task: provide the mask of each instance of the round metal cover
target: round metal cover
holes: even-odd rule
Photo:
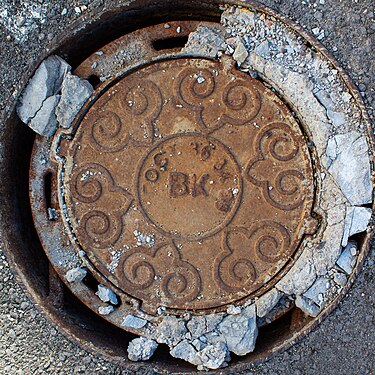
[[[103,93],[88,110],[68,146],[58,154],[65,157],[61,172],[61,201],[65,201],[71,236],[76,238],[76,248],[85,252],[95,268],[125,293],[140,300],[144,311],[155,313],[159,306],[196,312],[202,309],[219,307],[254,295],[257,291],[269,289],[279,278],[280,271],[290,267],[301,240],[306,232],[311,233],[311,213],[314,191],[311,161],[306,142],[297,122],[280,99],[260,82],[239,71],[230,60],[215,61],[186,58],[159,62],[133,71]],[[113,263],[113,253],[118,254],[119,262]]]

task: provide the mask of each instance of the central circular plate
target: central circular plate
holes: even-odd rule
[[[178,239],[194,240],[198,238],[202,239],[213,235],[225,227],[233,217],[240,203],[241,183],[241,170],[230,150],[218,140],[204,135],[188,133],[169,137],[152,148],[142,163],[138,176],[138,185],[137,189],[140,206],[144,214],[158,229],[163,234]]]
[[[304,234],[309,232],[314,191],[311,162],[305,139],[295,119],[279,98],[261,83],[235,68],[230,59],[219,62],[185,58],[153,63],[128,74],[104,91],[87,112],[64,152],[65,163],[62,173],[63,198],[66,204],[67,225],[76,241],[77,251],[85,251],[95,270],[130,297],[138,299],[144,311],[155,313],[159,306],[196,312],[209,308],[217,308],[261,294],[272,286],[291,265]]]

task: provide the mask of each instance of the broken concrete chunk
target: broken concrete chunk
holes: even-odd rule
[[[30,119],[29,124],[28,122],[29,127],[37,133],[43,136],[49,137],[53,136],[56,131],[58,125],[55,113],[55,109],[59,101],[60,97],[57,95],[51,96],[44,100],[42,106],[38,110],[34,117]]]
[[[182,51],[182,52],[187,54],[191,54],[214,58],[216,57],[219,51],[223,51],[226,49],[225,36],[225,29],[220,26],[199,26],[195,32],[190,33],[188,41]]]
[[[335,273],[333,277],[334,282],[341,287],[344,287],[346,285],[347,281],[347,277],[343,273],[339,272],[335,272]]]
[[[258,333],[256,322],[255,305],[251,305],[243,310],[242,314],[236,315],[230,315],[224,318],[222,322],[218,326],[218,330],[223,338],[228,348],[228,350],[238,355],[245,355],[253,351],[255,347],[255,344]]]
[[[242,63],[244,63],[249,54],[242,40],[240,38],[237,43],[237,45],[234,51],[233,56],[234,59],[237,63],[239,67]]]
[[[340,134],[335,136],[329,140],[327,145],[330,149],[329,158],[329,165],[326,166],[329,172],[333,177],[350,203],[354,206],[360,206],[366,204],[371,203],[372,199],[372,188],[370,163],[368,151],[368,145],[365,136],[355,132],[350,132],[346,134]],[[335,151],[332,150],[335,145]]]
[[[105,286],[101,284],[98,285],[98,290],[95,294],[104,302],[109,302],[114,305],[117,305],[118,303],[117,297],[115,293],[112,290]]]
[[[77,76],[73,75],[69,71],[66,75],[62,84],[61,94],[61,98],[59,104],[56,108],[55,112],[59,125],[64,128],[69,128],[71,125],[74,119],[86,101],[91,95],[94,89],[90,83],[86,80],[81,79]]]
[[[64,60],[57,56],[53,55],[44,60],[39,66],[31,79],[25,89],[17,109],[17,113],[21,120],[26,124],[33,118],[42,107],[43,104],[48,97],[54,96],[59,93],[64,77],[71,68]]]
[[[371,218],[372,214],[371,209],[362,207],[348,207],[346,210],[344,233],[342,242],[342,246],[345,247],[348,242],[348,238],[355,234],[365,231]]]
[[[195,365],[200,365],[202,364],[201,359],[197,356],[198,352],[188,341],[184,340],[174,347],[170,352],[171,355],[175,358],[183,359],[184,360]]]
[[[269,291],[263,295],[257,300],[255,302],[257,312],[257,316],[261,317],[265,317],[276,305],[281,297],[281,293],[275,288],[274,288]]]
[[[197,353],[198,360],[203,364],[198,366],[198,370],[209,369],[216,369],[221,368],[227,366],[230,359],[230,355],[227,347],[224,342],[220,342],[215,344],[206,346],[203,350]]]
[[[87,274],[87,272],[85,269],[78,267],[70,270],[66,273],[66,277],[67,281],[71,283],[72,282],[82,281]]]
[[[185,325],[185,322],[173,316],[166,316],[160,324],[157,329],[156,338],[159,343],[165,343],[172,346],[176,345],[183,340],[187,332],[187,329]]]
[[[100,306],[98,309],[99,314],[102,315],[108,315],[112,312],[114,311],[114,307],[111,305],[110,305],[103,307],[104,306]]]
[[[134,361],[142,361],[150,359],[154,353],[158,346],[158,343],[153,340],[144,337],[140,337],[132,340],[129,344],[127,349],[128,355],[129,360]]]
[[[355,242],[349,242],[347,246],[344,249],[337,261],[337,265],[344,271],[349,275],[352,271],[356,263],[357,246]]]
[[[240,314],[242,310],[241,307],[232,305],[229,305],[226,311],[228,313],[226,314],[232,315],[236,315]]]
[[[306,314],[310,316],[315,317],[319,314],[321,310],[320,309],[314,302],[300,295],[297,295],[296,298],[295,305]]]
[[[324,306],[325,302],[324,296],[326,291],[327,291],[330,286],[330,284],[329,280],[324,277],[319,277],[314,283],[303,295],[306,298],[312,301],[321,308],[322,307]]]
[[[121,324],[121,326],[126,327],[137,329],[143,328],[147,323],[147,320],[137,317],[131,314],[130,314],[128,315],[127,315]]]

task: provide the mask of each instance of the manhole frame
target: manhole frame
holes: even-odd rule
[[[98,353],[106,358],[123,365],[124,358],[113,357],[106,349],[95,347],[95,344],[83,342],[82,338],[69,323],[64,322],[63,315],[55,310],[52,304],[47,303],[39,291],[29,284],[33,279],[27,271],[27,260],[19,262],[16,255],[17,251],[21,254],[23,246],[22,241],[9,230],[12,224],[12,204],[17,203],[10,198],[9,189],[12,183],[7,172],[7,164],[1,166],[1,174],[6,183],[1,187],[2,197],[5,201],[1,206],[1,229],[7,258],[16,274],[17,279],[32,298],[41,308],[47,317],[54,325],[59,327],[69,339],[79,343],[94,353]],[[349,279],[347,284],[338,297],[321,312],[317,318],[308,320],[306,324],[281,344],[272,345],[267,354],[261,358],[245,359],[239,363],[233,363],[226,369],[220,370],[225,373],[235,370],[240,371],[246,369],[250,366],[266,360],[275,353],[288,348],[315,328],[337,305],[351,286],[362,265],[369,250],[372,234],[368,233],[363,235],[360,244],[361,251],[355,268]],[[254,1],[248,1],[249,7],[263,12],[280,20],[290,26],[308,42],[320,51],[337,69],[356,101],[362,113],[368,132],[367,137],[372,150],[374,147],[374,137],[366,110],[359,92],[351,82],[350,79],[328,51],[318,42],[296,24],[279,15],[272,10]],[[82,25],[81,18],[68,25],[64,35],[51,42],[48,55],[54,50],[53,46],[56,42],[60,51],[62,45],[69,45],[73,39],[78,38],[83,35],[86,30],[92,28],[92,24],[98,24],[102,17],[108,19],[115,14],[119,14],[124,11],[132,9],[138,9],[149,4],[150,1],[135,1],[127,7],[123,7],[98,14],[90,23],[85,25],[83,30],[77,31]],[[14,95],[7,103],[3,118],[7,130],[17,122],[13,112],[15,100]],[[28,78],[48,53],[44,52],[40,57],[38,61],[33,63],[25,73],[18,86],[18,92],[21,92]],[[3,142],[6,156],[11,156],[12,139],[13,133],[11,131],[3,136]],[[156,368],[161,372],[166,371],[153,362],[146,364],[135,364],[128,362],[124,365],[131,369],[138,369],[142,366]],[[206,1],[201,7],[207,6],[219,7],[219,1]],[[248,5],[238,1],[226,1],[227,4],[245,7]],[[165,1],[162,6],[169,5],[170,1]],[[373,171],[373,156],[371,166]]]

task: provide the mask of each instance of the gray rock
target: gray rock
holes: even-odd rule
[[[121,324],[121,326],[131,328],[138,329],[142,328],[147,324],[147,320],[137,317],[131,314],[130,314],[128,315],[127,315]]]
[[[85,276],[87,275],[87,271],[85,269],[78,267],[70,270],[66,273],[66,277],[67,281],[71,283],[72,282],[82,281]]]
[[[61,94],[61,98],[59,103],[55,111],[57,120],[60,126],[64,128],[69,128],[71,125],[75,117],[78,113],[86,101],[91,95],[94,89],[90,83],[86,80],[81,79],[77,76],[73,75],[69,72],[65,77],[62,84]]]
[[[228,313],[226,314],[232,315],[236,315],[240,314],[242,310],[241,307],[232,305],[229,305],[226,311]]]
[[[49,137],[53,136],[56,131],[58,125],[55,113],[55,109],[58,104],[60,97],[57,95],[51,96],[44,100],[42,105],[37,112],[34,117],[30,119],[29,124],[28,122],[29,127],[37,133],[43,136]]]
[[[236,315],[230,315],[224,318],[222,322],[218,325],[218,329],[228,348],[228,350],[238,355],[245,355],[253,351],[255,347],[255,344],[258,332],[256,321],[255,305],[251,305],[243,310],[242,314]]]
[[[159,325],[157,329],[156,336],[156,340],[160,343],[165,343],[169,345],[175,346],[176,345],[185,338],[186,333],[188,332],[184,321],[173,316],[166,316],[163,320]]]
[[[344,271],[349,275],[352,271],[356,263],[356,260],[357,246],[355,242],[349,242],[347,246],[346,246],[338,259],[336,264]]]
[[[348,207],[346,210],[345,225],[343,238],[342,242],[342,246],[345,247],[348,242],[348,238],[355,234],[365,231],[371,218],[372,212],[370,208],[358,207]]]
[[[262,42],[256,47],[255,52],[260,56],[266,59],[269,59],[270,57],[270,44],[268,40],[265,40]]]
[[[127,349],[128,355],[129,360],[136,361],[147,360],[151,358],[158,346],[158,343],[153,340],[144,337],[140,337],[132,340],[129,344]]]
[[[320,309],[314,302],[300,295],[297,295],[296,298],[295,305],[306,314],[310,316],[315,317],[319,314],[321,310]]]
[[[233,54],[233,56],[234,59],[237,63],[239,67],[242,63],[244,63],[249,54],[242,40],[240,39],[239,39]]]
[[[205,316],[194,316],[186,323],[187,328],[191,334],[192,338],[197,338],[207,332],[207,324]]]
[[[108,315],[114,311],[114,307],[111,305],[107,305],[109,306],[100,306],[98,309],[98,313],[101,315]]]
[[[219,342],[219,343],[211,345],[206,346],[203,350],[197,353],[198,360],[203,364],[198,366],[198,370],[209,369],[216,369],[221,368],[227,366],[228,362],[230,358],[229,352],[227,346],[223,342]]]
[[[341,287],[344,287],[346,285],[347,281],[347,277],[343,273],[339,272],[335,272],[335,273],[333,277],[334,282]]]
[[[262,317],[266,316],[275,306],[279,300],[281,296],[281,293],[275,288],[274,288],[269,291],[263,295],[257,300],[255,302],[257,312],[257,316]]]
[[[102,284],[99,284],[98,286],[98,290],[95,294],[104,302],[109,302],[114,305],[117,305],[118,303],[117,297],[115,293],[110,289]]]
[[[202,364],[201,359],[197,356],[198,352],[188,341],[184,340],[174,347],[170,352],[171,355],[175,358],[183,359],[184,360],[195,365],[200,365]]]
[[[330,286],[330,282],[324,277],[319,277],[314,283],[303,295],[306,298],[312,301],[317,305],[320,307],[323,307],[325,303],[324,295],[327,290],[328,290]]]
[[[64,77],[71,68],[69,64],[59,57],[53,55],[44,60],[39,66],[31,79],[25,89],[17,109],[17,113],[22,121],[26,124],[33,118],[42,107],[43,104],[48,97],[54,96],[59,93]]]
[[[223,51],[226,49],[225,34],[225,29],[220,26],[199,26],[195,32],[190,33],[188,41],[182,51],[183,53],[190,54],[199,55],[207,57],[215,58],[219,51]]]
[[[327,147],[327,154],[329,161],[328,170],[332,175],[347,199],[353,206],[360,206],[366,204],[371,203],[372,199],[372,188],[370,162],[368,152],[368,145],[365,136],[355,132],[350,132],[346,134],[339,134],[328,140]]]

